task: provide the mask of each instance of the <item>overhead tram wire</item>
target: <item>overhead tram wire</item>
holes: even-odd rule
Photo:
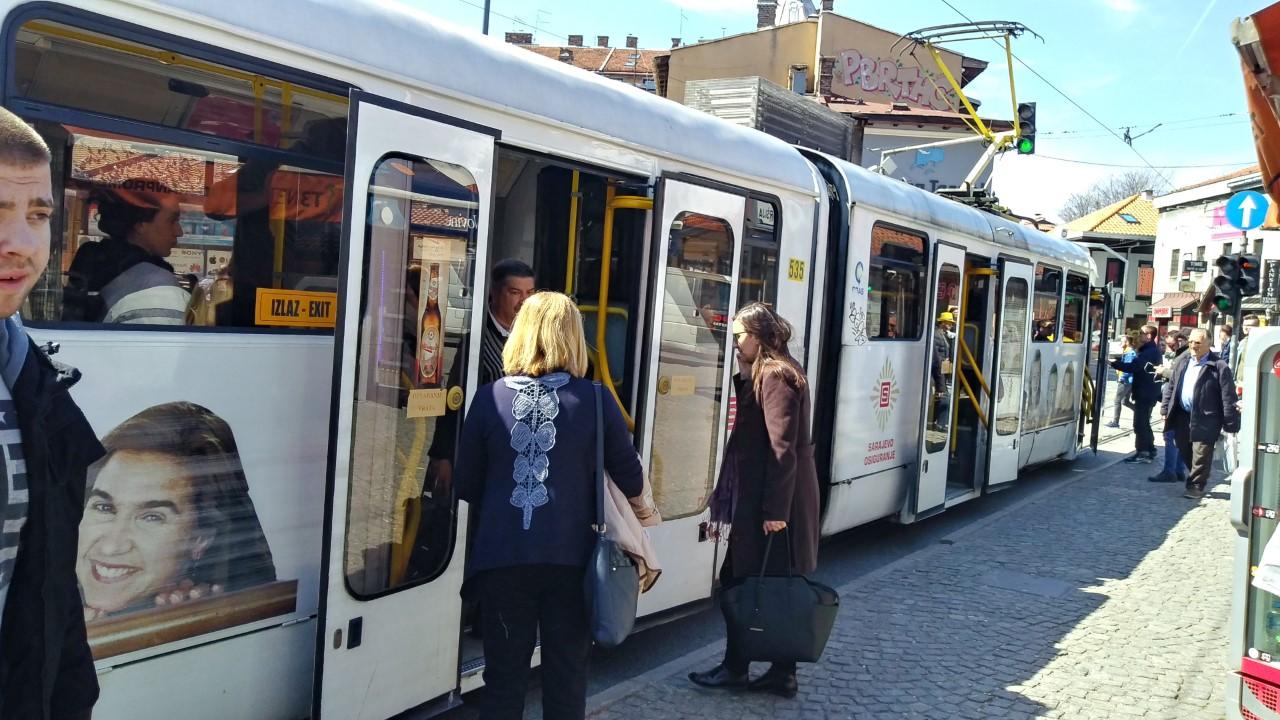
[[[505,19],[518,25],[531,30],[537,33],[543,33],[564,41],[568,42],[567,36],[553,32],[515,17],[509,16],[491,9],[490,14],[497,17]],[[482,10],[485,10],[483,4],[469,0],[457,0],[457,2]]]
[[[1172,181],[1162,173],[1136,148],[1125,142],[1121,135],[1090,112],[1014,53],[1009,53],[1020,64],[1053,90],[1118,140],[1126,145],[1145,165],[1172,187]],[[949,0],[940,1],[970,23],[976,22],[958,8]],[[1003,50],[1004,46],[996,38],[991,38],[992,42]]]
[[[1037,153],[1037,157],[1044,159],[1083,165],[1123,168],[1134,168],[1151,167],[1146,165],[1132,165],[1128,164],[1096,162],[1051,156]],[[1242,166],[1256,164],[1256,160],[1201,164],[1160,165],[1155,167],[1165,169],[1191,169]]]

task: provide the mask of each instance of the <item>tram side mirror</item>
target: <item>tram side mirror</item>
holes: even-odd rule
[[[1111,304],[1113,312],[1112,316],[1114,320],[1122,320],[1126,317],[1125,310],[1125,294],[1123,289],[1113,289],[1111,291]]]

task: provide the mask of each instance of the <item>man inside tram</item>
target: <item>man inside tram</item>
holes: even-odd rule
[[[157,180],[135,178],[125,181],[120,187],[95,192],[99,227],[107,236],[98,242],[85,244],[77,252],[68,271],[68,284],[64,291],[64,319],[92,322],[165,325],[183,325],[191,294],[181,286],[167,259],[181,236],[179,195]]]
[[[949,338],[955,325],[955,316],[949,311],[940,314],[937,321],[937,329],[934,334],[931,364],[931,376],[933,384],[933,412],[930,424],[932,430],[939,431],[945,430],[945,421],[949,408],[947,379],[951,373],[952,347]]]

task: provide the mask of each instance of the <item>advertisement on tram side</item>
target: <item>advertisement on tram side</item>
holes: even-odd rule
[[[179,343],[160,333],[100,333],[101,343],[80,340],[65,342],[58,359],[78,367],[84,378],[72,391],[105,446],[107,455],[90,469],[76,563],[90,645],[97,661],[133,653],[127,660],[212,640],[314,614],[317,605],[332,344],[326,337],[184,335]]]

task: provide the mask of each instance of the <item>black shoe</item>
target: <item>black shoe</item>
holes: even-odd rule
[[[713,688],[738,689],[747,687],[749,678],[747,673],[738,674],[729,671],[722,663],[709,671],[701,672],[691,672],[688,676],[693,683],[703,687]]]
[[[1128,464],[1149,464],[1152,460],[1152,458],[1141,452],[1136,452],[1135,454],[1125,458],[1121,462]]]
[[[797,679],[794,671],[776,671],[772,668],[763,675],[751,681],[748,686],[751,691],[765,691],[789,699],[794,698],[798,691]]]
[[[1148,477],[1148,482],[1165,483],[1169,483],[1176,482],[1179,478],[1174,474],[1163,471],[1156,475]]]
[[[1205,495],[1205,488],[1193,485],[1187,488],[1183,495],[1183,497],[1191,499],[1202,499]]]

